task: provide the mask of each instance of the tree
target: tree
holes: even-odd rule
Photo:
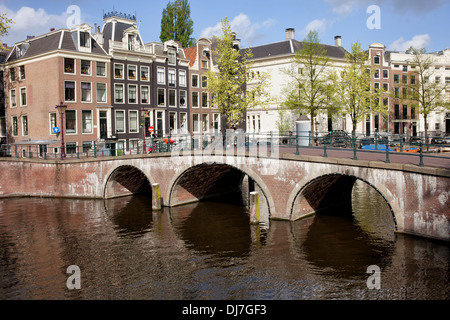
[[[284,72],[292,79],[285,89],[286,93],[286,97],[283,103],[285,107],[297,113],[298,115],[305,114],[309,115],[311,123],[311,135],[314,135],[314,120],[320,111],[332,111],[333,105],[331,98],[332,87],[330,82],[328,69],[331,65],[331,63],[324,46],[320,44],[317,31],[310,31],[305,39],[302,43],[302,49],[296,52],[292,62],[292,67]]]
[[[428,117],[432,112],[444,109],[450,109],[449,103],[446,99],[446,85],[441,83],[440,81],[431,81],[429,77],[433,75],[435,69],[434,60],[435,60],[434,56],[430,54],[426,54],[424,48],[419,49],[411,47],[410,46],[409,51],[413,55],[409,63],[415,67],[413,73],[418,76],[418,80],[408,86],[412,96],[412,100],[417,101],[419,109],[419,114],[423,114],[425,129],[425,137],[428,137]]]
[[[9,27],[10,29],[10,24],[14,23],[13,22],[12,20],[7,18],[7,13],[0,13],[0,38],[1,38],[6,35],[7,35],[8,31]],[[2,42],[0,39],[0,49],[4,49],[4,47]]]
[[[169,40],[180,41],[183,47],[190,47],[195,45],[195,39],[191,37],[193,30],[193,22],[190,16],[190,5],[188,0],[176,0],[176,1],[168,3],[162,14],[160,40],[164,42]]]
[[[252,64],[248,60],[252,58],[251,48],[243,51],[237,49],[233,47],[234,36],[228,18],[222,19],[222,37],[214,39],[218,44],[213,53],[218,67],[218,73],[210,69],[207,74],[207,88],[210,94],[212,105],[217,106],[220,113],[227,117],[227,124],[230,128],[235,129],[244,120],[244,116],[248,109],[268,102],[266,90],[268,86],[268,79],[267,75],[262,73],[258,75],[251,71]]]
[[[375,70],[368,64],[368,54],[361,47],[361,43],[357,42],[351,45],[351,53],[346,53],[347,64],[343,66],[340,74],[333,73],[331,77],[333,82],[334,90],[335,88],[333,99],[341,108],[340,112],[345,116],[350,116],[352,127],[352,135],[355,135],[358,123],[365,120],[370,113],[387,114],[388,108],[380,104],[380,98],[383,97],[381,90],[371,90],[371,80]]]

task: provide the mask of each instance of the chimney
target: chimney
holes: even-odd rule
[[[341,38],[342,40],[341,36],[335,36],[335,46],[339,47],[343,46],[341,44]]]
[[[295,40],[295,29],[293,28],[287,28],[286,31],[286,40]]]

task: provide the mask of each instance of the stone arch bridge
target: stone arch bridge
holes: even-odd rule
[[[261,210],[261,220],[275,219],[293,221],[327,208],[351,206],[351,191],[356,180],[361,180],[372,186],[385,199],[391,210],[396,231],[409,234],[450,241],[450,170],[402,164],[394,164],[370,161],[281,154],[276,157],[257,157],[246,155],[231,155],[223,153],[205,156],[190,152],[176,157],[169,153],[163,154],[140,155],[63,161],[31,159],[1,159],[0,164],[3,179],[0,183],[0,197],[26,196],[45,197],[94,198],[111,198],[141,193],[155,196],[156,189],[162,206],[176,206],[216,197],[228,197],[233,194],[239,194],[245,198],[253,191],[257,191]]]

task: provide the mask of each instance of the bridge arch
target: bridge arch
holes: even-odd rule
[[[119,165],[111,169],[106,176],[106,179],[104,184],[103,193],[105,199],[127,196],[134,194],[141,194],[151,196],[152,189],[151,188],[151,181],[141,169],[132,165],[126,164],[124,165]]]
[[[320,175],[308,180],[304,179],[296,185],[289,198],[289,202],[290,206],[288,206],[290,220],[297,220],[315,213],[323,209],[333,207],[344,207],[350,210],[352,204],[351,199],[352,191],[354,184],[357,180],[361,181],[373,188],[384,200],[388,206],[392,215],[395,231],[397,231],[402,221],[402,216],[396,204],[397,202],[392,193],[383,185],[377,183],[373,183],[366,178],[346,173],[329,173]]]
[[[170,182],[167,191],[166,198],[169,199],[168,204],[171,207],[212,198],[224,196],[227,194],[243,192],[256,191],[260,191],[260,203],[262,210],[266,210],[267,221],[272,213],[275,209],[275,204],[272,198],[268,187],[258,174],[248,167],[241,165],[230,164],[225,162],[203,162],[192,166],[187,165],[174,176]],[[230,186],[233,191],[230,192]]]

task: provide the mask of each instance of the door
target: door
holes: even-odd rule
[[[108,128],[107,119],[107,112],[105,111],[100,111],[99,123],[100,125],[100,139],[106,139],[107,137]]]

